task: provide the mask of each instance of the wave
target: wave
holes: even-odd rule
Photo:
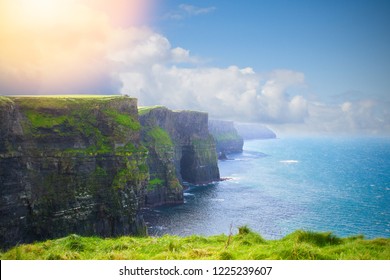
[[[225,199],[219,198],[218,198],[209,199],[212,201],[219,202],[221,202],[225,201]]]
[[[295,163],[299,163],[299,161],[297,160],[282,160],[279,162],[284,163],[291,164]]]
[[[189,196],[196,196],[194,194],[186,192],[184,192],[183,195],[184,197]]]

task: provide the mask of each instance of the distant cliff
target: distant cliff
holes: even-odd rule
[[[200,184],[218,180],[220,179],[214,139],[213,139],[208,130],[208,115],[204,113],[192,111],[172,111],[164,107],[140,108],[140,120],[142,127],[142,135],[144,143],[148,148],[150,157],[148,158],[151,180],[155,184],[151,184],[147,192],[147,201],[151,204],[155,204],[162,200],[165,202],[173,202],[182,201],[182,190],[179,186],[177,179],[180,183],[187,182],[193,184]]]
[[[230,121],[219,120],[215,120],[209,119],[209,131],[213,136],[216,142],[216,149],[219,155],[223,154],[236,153],[242,152],[243,148],[243,139],[238,133],[234,126],[234,122]]]
[[[0,97],[0,247],[8,247],[18,243],[64,236],[70,233],[86,235],[113,236],[131,234],[146,234],[146,228],[138,210],[145,205],[155,205],[183,202],[183,189],[181,183],[185,181],[196,184],[220,179],[215,150],[215,144],[207,129],[207,114],[187,111],[174,112],[164,108],[150,110],[140,117],[144,126],[140,124],[136,99],[125,97],[71,98],[29,97]]]
[[[244,138],[244,140],[259,139],[269,139],[276,138],[276,135],[272,130],[265,126],[261,124],[253,123],[235,123],[234,125],[238,132],[238,134]]]

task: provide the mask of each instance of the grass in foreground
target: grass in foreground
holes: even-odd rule
[[[317,259],[322,260],[330,259],[363,260],[369,259],[380,260],[390,260],[390,239],[380,238],[372,240],[364,240],[362,236],[343,238],[336,237],[330,233],[321,233],[297,231],[279,240],[266,240],[246,227],[241,227],[238,234],[231,236],[221,235],[208,237],[198,236],[181,237],[168,235],[161,237],[125,237],[113,238],[83,237],[76,235],[71,235],[64,238],[31,244],[21,245],[0,254],[0,259],[31,259],[48,260],[52,259],[71,260],[77,259],[92,260],[112,260],[116,259],[133,260],[168,260],[177,259],[182,260],[186,259],[195,260],[199,259],[218,260],[229,260],[233,259],[242,260],[264,259],[305,260]]]

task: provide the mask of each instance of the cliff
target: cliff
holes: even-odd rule
[[[198,184],[219,180],[219,173],[214,140],[208,131],[208,114],[190,111],[175,112],[164,108],[150,108],[140,111],[142,116],[138,115],[137,100],[129,97],[4,97],[0,96],[0,246],[4,248],[20,243],[60,237],[73,233],[88,236],[146,235],[146,228],[139,210],[144,206],[150,206],[183,202],[183,182]]]
[[[155,182],[147,192],[147,202],[153,205],[161,201],[174,203],[183,201],[181,183],[186,182],[193,184],[200,184],[218,180],[220,179],[214,139],[213,139],[208,130],[208,115],[205,113],[190,111],[172,111],[164,107],[150,107],[139,109],[139,117],[142,128],[142,138],[149,151],[149,162],[151,182]]]
[[[209,120],[209,131],[213,136],[216,142],[216,149],[219,155],[223,155],[233,153],[237,153],[242,152],[243,148],[243,139],[238,133],[234,126],[234,122],[230,121],[218,120]]]
[[[0,243],[4,247],[18,243],[63,236],[70,233],[85,235],[114,236],[128,234],[145,234],[145,226],[137,210],[144,204],[144,193],[148,180],[147,151],[141,144],[136,99],[123,97],[91,98],[54,98],[0,97]]]
[[[183,188],[178,178],[175,165],[175,147],[169,134],[155,123],[157,122],[142,116],[140,118],[142,125],[141,135],[143,143],[148,150],[148,156],[147,161],[149,168],[150,176],[150,180],[145,193],[145,202],[146,206],[156,206],[166,204],[172,204],[183,203]]]

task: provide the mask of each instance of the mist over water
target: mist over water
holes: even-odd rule
[[[161,207],[145,211],[144,216],[149,228],[149,234],[153,235],[172,234],[184,236],[193,234],[212,235],[237,231],[237,227],[247,225],[267,239],[277,239],[297,229],[320,231],[331,231],[340,236],[363,234],[368,238],[383,237],[390,237],[390,138],[287,138],[285,139],[245,141],[243,154],[230,155],[231,160],[219,161],[221,177],[231,179],[206,186],[190,186],[185,193],[185,203],[181,205]]]

